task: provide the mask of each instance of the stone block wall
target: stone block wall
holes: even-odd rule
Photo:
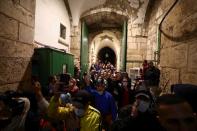
[[[78,26],[72,26],[71,31],[71,38],[70,51],[73,55],[74,53],[74,64],[78,67],[80,67],[80,52],[81,40],[81,36],[80,38],[81,34],[81,27],[80,25]]]
[[[195,0],[179,0],[179,1],[166,18],[163,22],[162,26],[161,43],[160,57],[160,61],[159,65],[161,70],[160,83],[161,88],[163,89],[163,93],[170,92],[170,85],[178,83],[187,83],[197,85],[197,43],[197,22],[196,24],[197,18],[197,5],[196,7],[197,1]],[[170,0],[168,1],[164,1],[156,2],[153,8],[153,11],[150,18],[148,30],[148,42],[155,44],[155,38],[157,35],[154,28],[157,28],[162,18],[165,13],[173,3],[174,1]]]
[[[129,69],[135,67],[141,67],[142,65],[143,60],[147,59],[147,51],[149,47],[147,44],[147,32],[144,21],[145,13],[149,0],[144,1],[136,0],[129,0],[131,6],[133,11],[132,12],[128,21],[127,44],[127,59],[126,70],[129,74]],[[151,60],[153,59],[148,59]]]
[[[147,33],[145,29],[144,24],[136,24],[131,22],[131,20],[129,20],[128,24],[127,41],[127,64],[126,66],[127,70],[126,70],[129,74],[129,69],[135,67],[141,67],[142,63],[144,59],[147,59],[147,47],[148,49],[147,42]]]
[[[29,86],[30,88],[31,80],[31,58],[33,54],[34,25],[35,13],[35,0],[1,0],[0,3],[0,59],[0,92],[3,92],[7,90],[17,90],[18,88],[27,90]]]

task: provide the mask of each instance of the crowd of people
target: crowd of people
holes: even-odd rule
[[[33,93],[20,95],[18,94],[13,96],[14,98],[25,98],[26,104],[24,113],[17,114],[16,116],[25,116],[20,118],[21,120],[25,121],[18,129],[17,125],[14,130],[24,130],[33,131],[40,130],[46,131],[50,130],[55,131],[131,131],[129,130],[138,131],[148,130],[153,131],[197,131],[196,112],[190,102],[175,93],[167,94],[158,97],[159,77],[160,73],[159,69],[154,66],[153,62],[149,62],[145,60],[142,65],[140,76],[134,80],[130,80],[128,73],[124,72],[120,72],[109,62],[103,64],[100,60],[92,65],[88,73],[85,72],[80,80],[80,70],[75,68],[75,76],[72,77],[67,74],[61,74],[59,77],[55,76],[50,76],[49,79],[48,89],[47,93],[43,95],[42,88],[38,79],[32,79],[32,85]],[[0,97],[0,120],[2,123],[6,115],[8,118],[12,116],[4,114],[10,114],[6,107],[8,103],[4,101],[4,97]],[[10,124],[8,121],[7,126],[1,127],[0,130],[9,130]],[[136,81],[133,89],[132,85],[132,81]],[[15,120],[10,120],[11,124]]]

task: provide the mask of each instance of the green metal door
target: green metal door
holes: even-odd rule
[[[89,52],[88,54],[89,49],[88,44],[88,30],[87,26],[85,22],[82,22],[82,26],[80,27],[82,27],[81,32],[81,50],[80,55],[81,53],[80,57],[80,61],[81,75],[82,76],[84,72],[87,72],[88,68],[88,58]]]
[[[51,75],[54,74],[59,74],[63,73],[63,68],[65,65],[66,71],[66,73],[70,73],[73,77],[74,73],[74,56],[71,54],[66,53],[59,51],[53,50],[50,58],[51,58],[50,62],[52,63],[50,64],[52,67],[51,66],[52,70],[51,68],[52,72]]]

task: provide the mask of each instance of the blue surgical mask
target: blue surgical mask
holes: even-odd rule
[[[76,108],[74,111],[75,113],[78,117],[82,117],[85,113],[85,110],[84,109],[80,109]]]

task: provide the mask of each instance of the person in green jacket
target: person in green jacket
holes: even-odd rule
[[[78,129],[81,131],[98,131],[100,130],[101,120],[101,116],[100,112],[89,104],[90,102],[90,95],[87,91],[83,90],[81,90],[76,93],[76,94],[72,99],[72,104],[67,104],[64,106],[62,106],[59,102],[59,95],[57,94],[53,96],[50,102],[48,110],[48,117],[54,120],[65,120],[66,126],[67,128],[70,127],[77,129]]]

